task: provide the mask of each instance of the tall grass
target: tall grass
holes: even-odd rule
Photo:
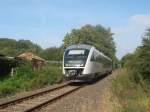
[[[122,70],[118,76],[113,80],[112,85],[113,96],[117,98],[118,99],[118,103],[122,106],[120,107],[122,108],[118,109],[118,112],[149,112],[150,108],[150,88],[148,83],[144,82],[143,81],[143,85],[137,84],[133,81],[130,73],[126,70]]]
[[[50,85],[55,83],[62,79],[61,70],[59,67],[55,67],[49,66],[46,65],[39,70],[33,70],[31,64],[32,63],[27,62],[23,64],[21,64],[21,66],[15,69],[15,72],[13,76],[7,76],[0,79],[0,97],[3,97],[9,95],[15,94],[17,92],[27,91],[40,88],[46,86],[46,85]]]

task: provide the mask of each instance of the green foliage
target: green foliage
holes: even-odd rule
[[[130,63],[132,59],[133,61],[134,55],[135,54],[131,54],[129,53],[124,56],[123,57],[121,60],[121,66],[123,67],[127,67],[132,63]]]
[[[115,59],[115,52],[116,52],[115,48],[115,44],[112,37],[113,34],[111,33],[110,29],[106,29],[100,25],[93,26],[91,25],[86,25],[84,26],[80,29],[73,29],[69,34],[68,32],[64,38],[63,43],[63,44],[64,47],[68,47],[69,45],[76,44],[87,44],[92,45],[94,46],[105,54],[113,59]]]
[[[131,78],[130,75],[133,75],[131,74],[126,70],[121,70],[123,71],[120,71],[118,76],[113,80],[112,84],[113,98],[116,97],[118,100],[119,105],[122,105],[118,109],[119,112],[148,112],[150,109],[150,105],[149,107],[150,101],[150,97],[149,92],[150,94],[150,88],[148,83],[144,82],[142,87],[140,84],[136,84]],[[115,106],[114,108],[116,108]]]
[[[50,66],[51,67],[55,66],[58,67],[62,67],[62,61],[48,61],[44,64],[46,64],[46,66]]]
[[[43,70],[39,72],[36,76],[31,82],[31,83],[32,88],[36,89],[34,88],[40,88],[46,85],[52,84],[58,82],[56,81],[61,80],[62,77],[60,69],[55,67],[45,67],[42,69]]]
[[[47,85],[49,85],[58,82],[62,77],[61,73],[61,69],[57,67],[50,67],[45,65],[41,70],[38,70],[34,71],[30,62],[22,62],[22,64],[18,67],[15,69],[15,73],[14,76],[8,76],[4,78],[6,79],[0,79],[0,97],[6,96],[8,95],[15,94],[17,92],[26,91],[35,89],[43,87]]]
[[[26,51],[30,51],[35,53],[39,55],[40,55],[41,51],[42,53],[42,48],[38,45],[33,43],[29,40],[21,40],[17,41],[13,39],[4,38],[0,38],[0,50],[1,48],[0,54],[3,54],[9,56],[16,56]]]
[[[64,49],[63,51],[63,48],[61,47],[56,48],[58,47],[52,47],[45,49],[43,52],[42,57],[47,60],[60,61],[62,61]]]

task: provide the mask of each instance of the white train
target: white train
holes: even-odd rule
[[[94,47],[89,45],[82,44],[78,44],[76,45],[72,45],[67,48],[66,49],[64,53],[63,62],[63,73],[65,77],[66,78],[70,80],[78,80],[85,81],[90,80],[97,77],[97,76],[102,75],[107,73],[111,73],[113,68],[112,67],[112,60],[106,56],[101,52],[99,51]]]

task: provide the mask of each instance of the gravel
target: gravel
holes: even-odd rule
[[[110,75],[106,77],[102,79],[101,79],[95,83],[87,85],[87,86],[75,92],[64,98],[63,98],[56,102],[43,108],[43,109],[39,111],[44,112],[111,112],[111,111],[110,107],[108,110],[108,106],[109,106],[105,100],[105,99],[108,100],[109,96],[108,91],[109,93],[108,89],[110,86],[110,81],[112,77],[112,75]]]

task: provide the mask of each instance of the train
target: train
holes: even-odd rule
[[[75,44],[77,45],[72,45],[66,48],[64,52],[63,59],[63,72],[65,79],[69,80],[78,81],[90,81],[102,75],[107,74],[112,72],[113,68],[113,64],[112,59],[111,59],[98,50],[93,46],[84,44]]]

